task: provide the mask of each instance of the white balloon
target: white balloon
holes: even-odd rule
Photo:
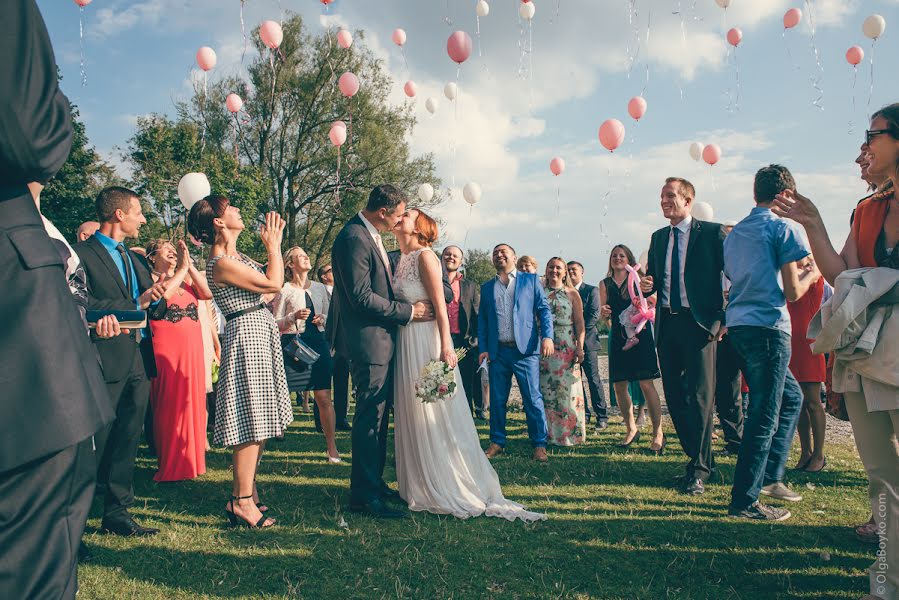
[[[479,0],[476,6],[476,13],[478,17],[486,17],[489,13],[490,7],[488,3],[484,0]]]
[[[862,27],[863,32],[866,37],[876,40],[885,32],[886,22],[882,15],[874,14],[866,18]]]
[[[425,203],[429,202],[433,197],[434,193],[434,189],[432,185],[428,183],[424,183],[419,186],[418,191],[418,196],[421,201]]]
[[[712,221],[714,218],[714,211],[712,205],[706,202],[698,201],[700,202],[695,202],[691,213],[693,218],[703,221]]]
[[[689,153],[691,157],[694,161],[699,161],[701,157],[702,153],[704,149],[704,145],[698,142],[693,142],[689,148]]]
[[[475,182],[468,182],[463,189],[463,197],[467,203],[473,206],[479,202],[482,193],[480,185]]]
[[[210,195],[211,191],[211,187],[206,175],[202,173],[188,173],[181,178],[177,188],[179,199],[188,211],[198,201]]]
[[[715,0],[717,5],[720,7],[725,9],[729,7],[731,0]]]
[[[456,98],[458,90],[457,85],[453,82],[448,82],[444,88],[444,94],[448,100],[452,101]]]
[[[435,99],[431,97],[428,97],[425,103],[425,106],[428,112],[433,115],[437,112],[437,103]]]
[[[519,14],[523,19],[528,20],[533,19],[536,10],[534,2],[525,2],[520,4],[519,9]]]

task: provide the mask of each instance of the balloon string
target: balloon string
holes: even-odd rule
[[[558,20],[560,16],[561,0],[557,0],[557,2],[554,16],[550,19],[550,25],[552,25]]]
[[[856,85],[858,73],[858,65],[853,65],[853,74],[851,100],[851,108],[848,133],[850,135],[854,135],[854,128],[853,121],[856,110]]]
[[[871,104],[873,96],[874,86],[875,60],[876,38],[872,40],[871,48],[870,65],[870,80],[869,97],[867,103],[867,112],[871,113],[870,112]]]
[[[529,63],[528,68],[529,90],[529,113],[533,113],[534,99],[533,82],[534,78],[533,63],[533,20],[528,20],[528,61]]]
[[[270,64],[272,72],[271,102],[272,106],[271,105],[272,118],[274,115],[275,88],[276,80],[276,72],[274,62],[274,50],[270,50]]]
[[[820,110],[825,110],[822,103],[824,92],[822,86],[824,72],[816,42],[816,21],[814,12],[810,0],[805,0],[805,2],[809,16],[808,22],[810,31],[810,42],[815,59],[817,69],[817,73],[810,78],[814,89],[816,93],[816,97],[813,101],[813,105]]]
[[[557,215],[557,245],[559,248],[559,256],[563,255],[561,239],[561,231],[562,227],[561,212],[560,191],[560,187],[561,186],[557,185],[556,201]]]
[[[630,79],[631,73],[640,53],[641,36],[639,34],[638,15],[636,5],[636,0],[628,0],[628,21],[634,40],[628,39],[627,53],[628,61],[627,78]],[[633,40],[635,48],[632,49],[631,44]]]
[[[234,145],[235,171],[235,178],[239,178],[239,146],[240,132],[238,118],[238,114],[234,112],[234,134],[235,138]]]
[[[245,0],[240,0],[240,17],[241,29],[243,40],[243,48],[241,58],[241,62],[243,65],[247,47],[248,42],[246,32],[244,16],[244,6]]]
[[[337,169],[336,176],[337,178],[335,190],[335,199],[338,206],[340,206],[340,178],[341,156],[341,149],[338,145],[337,150],[338,157],[337,158]]]
[[[469,235],[471,225],[473,210],[473,205],[469,204],[469,213],[467,221],[466,230],[463,243],[463,248],[467,249],[467,242]]]
[[[328,24],[328,42],[327,61],[330,71],[331,75],[329,81],[329,96],[333,96],[334,88],[334,81],[336,77],[331,56],[333,51],[333,48],[331,34],[331,26],[329,21]]]
[[[404,65],[407,73],[411,73],[410,72],[405,51],[404,46],[400,47],[402,58],[403,56]]]
[[[645,40],[645,47],[648,54],[649,51],[650,38],[651,28],[651,18],[652,14],[650,9],[647,14],[647,26]],[[645,79],[643,87],[641,91],[641,96],[645,95],[646,90],[648,86],[650,78],[650,64],[649,60],[645,60]]]
[[[480,28],[480,18],[476,13],[476,34],[478,46],[478,57],[480,58],[482,55]]]
[[[447,26],[452,27],[453,23],[449,15],[450,13],[450,5],[449,0],[446,0],[446,14],[444,18],[444,22],[445,22]]]
[[[84,7],[79,5],[79,26],[80,48],[80,66],[81,82],[82,86],[85,86],[87,82],[87,77],[85,67],[84,42],[83,25]]]

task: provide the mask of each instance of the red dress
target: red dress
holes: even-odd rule
[[[154,432],[159,468],[154,477],[154,481],[174,481],[192,479],[205,472],[206,419],[205,363],[202,333],[198,312],[199,302],[193,288],[185,284],[168,301],[168,310],[163,320],[150,321],[158,375],[151,380],[151,401],[153,413]]]
[[[820,307],[823,298],[824,288],[824,278],[819,278],[806,294],[797,301],[786,303],[791,319],[792,335],[791,340],[792,352],[789,367],[792,373],[798,382],[824,382],[826,367],[824,354],[813,354],[811,350],[811,341],[807,339],[807,334],[809,323]]]

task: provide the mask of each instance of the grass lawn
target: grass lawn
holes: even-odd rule
[[[287,598],[652,598],[810,598],[860,598],[867,589],[866,567],[873,561],[873,550],[856,541],[849,526],[868,519],[867,479],[853,446],[828,445],[828,470],[816,475],[787,473],[790,482],[806,499],[789,507],[794,518],[777,524],[736,521],[725,517],[735,459],[722,459],[719,464],[720,475],[701,498],[684,498],[666,486],[684,462],[675,438],[662,459],[646,454],[646,436],[633,451],[615,448],[624,428],[616,424],[581,448],[551,450],[548,466],[531,462],[522,413],[510,413],[508,452],[494,461],[506,495],[550,516],[548,521],[528,525],[483,517],[467,521],[416,512],[406,520],[380,521],[347,513],[349,462],[336,466],[326,464],[323,438],[313,431],[311,415],[299,414],[283,442],[271,444],[260,469],[260,492],[280,522],[273,530],[230,530],[222,512],[230,490],[230,454],[219,448],[208,454],[208,474],[191,482],[154,484],[155,462],[142,447],[137,466],[135,515],[145,524],[161,528],[161,534],[151,539],[124,539],[97,533],[100,504],[96,501],[85,538],[95,554],[95,561],[80,568],[80,599]],[[350,456],[349,434],[339,434],[338,446],[347,460]],[[482,441],[487,439],[486,425],[480,426]],[[390,467],[386,480],[395,481]]]

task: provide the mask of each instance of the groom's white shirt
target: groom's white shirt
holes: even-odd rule
[[[376,228],[369,222],[361,211],[357,214],[363,222],[365,226],[379,250],[383,261],[390,275],[392,276],[392,271],[390,267],[390,262],[380,234]]]
[[[513,270],[509,275],[509,285],[504,287],[498,275],[496,278],[494,286],[494,297],[497,315],[499,341],[502,343],[510,343],[515,341],[513,320],[514,314],[514,299],[516,279],[516,271]]]

